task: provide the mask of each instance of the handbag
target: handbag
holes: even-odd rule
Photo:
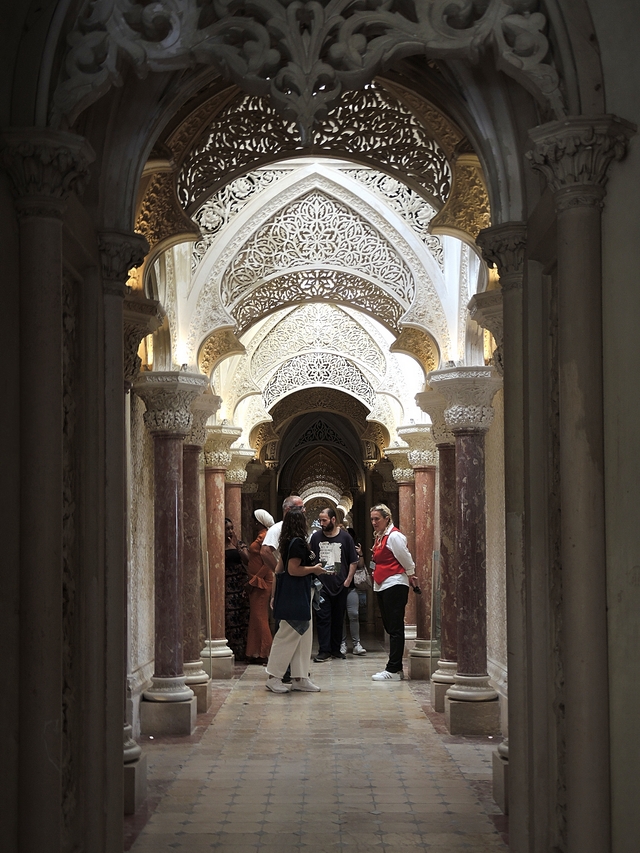
[[[364,591],[373,587],[371,577],[365,565],[361,568],[357,568],[353,577],[353,582],[357,590]]]

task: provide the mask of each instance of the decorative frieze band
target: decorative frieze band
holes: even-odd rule
[[[444,412],[445,423],[451,432],[486,432],[491,424],[494,412],[491,403],[494,395],[501,386],[502,381],[493,367],[471,366],[449,368],[429,374],[427,380],[430,386],[435,388],[445,399],[446,405]]]
[[[183,437],[189,433],[193,420],[191,405],[194,399],[203,393],[208,384],[208,379],[200,374],[191,374],[184,372],[148,372],[140,375],[133,385],[134,392],[144,400],[147,409],[143,416],[145,424],[152,434],[170,434]]]
[[[575,206],[600,206],[604,195],[608,168],[612,160],[621,160],[625,154],[628,140],[635,132],[635,126],[612,115],[605,115],[598,117],[570,117],[534,128],[528,133],[535,146],[526,154],[533,168],[543,174],[555,195],[556,209],[560,211]]]

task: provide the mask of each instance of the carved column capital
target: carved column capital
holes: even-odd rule
[[[205,468],[226,469],[230,466],[232,460],[232,454],[230,450],[231,445],[239,438],[242,433],[241,428],[223,425],[206,426],[207,437],[204,447]]]
[[[191,405],[191,410],[193,417],[192,426],[190,431],[183,441],[185,445],[196,446],[200,448],[204,447],[207,437],[207,431],[206,424],[208,419],[219,410],[222,402],[222,398],[213,394],[209,385],[201,396],[195,398]]]
[[[494,395],[501,386],[502,381],[493,367],[471,366],[467,367],[455,367],[433,372],[428,375],[427,382],[445,398],[446,404],[444,415],[446,425],[454,434],[465,432],[486,432],[491,424],[494,412],[491,403]]]
[[[446,399],[435,390],[431,388],[427,388],[426,390],[416,395],[415,399],[419,407],[430,416],[432,422],[431,427],[432,436],[437,447],[455,445],[455,436],[449,429],[445,421],[444,413],[446,406]]]
[[[526,246],[526,225],[521,222],[509,222],[485,229],[478,234],[476,241],[487,264],[496,267],[500,278],[500,284],[503,291],[513,287],[521,288],[524,269],[524,261]]]
[[[487,329],[492,335],[496,343],[496,350],[493,358],[493,362],[499,374],[503,375],[503,294],[498,289],[475,294],[468,303],[469,316],[479,324],[483,329]],[[517,276],[522,282],[522,274]]]
[[[141,266],[149,249],[148,241],[141,235],[135,233],[109,232],[104,231],[99,234],[99,248],[101,257],[103,286],[104,292],[125,297],[127,293],[127,282],[131,268]]]
[[[225,473],[225,482],[233,484],[244,484],[247,479],[248,473],[246,469],[247,464],[253,459],[255,454],[253,450],[249,448],[239,448],[231,451],[231,462]]]
[[[407,460],[412,469],[436,466],[437,462],[437,452],[432,430],[431,425],[427,424],[418,424],[398,428],[398,436],[407,443],[409,447],[407,454]]]
[[[145,424],[152,434],[169,434],[178,437],[185,437],[191,429],[193,418],[191,408],[193,400],[202,394],[208,384],[208,378],[200,374],[194,374],[183,372],[148,372],[140,375],[133,385],[134,392],[144,400],[147,409],[143,416]]]
[[[18,213],[24,216],[61,217],[71,191],[81,195],[89,178],[89,165],[96,157],[88,141],[78,135],[46,128],[7,128],[0,135],[1,163],[12,179]]]
[[[143,338],[155,331],[161,325],[163,313],[158,301],[145,298],[141,292],[137,291],[129,294],[125,299],[123,305],[124,378],[127,391],[140,371],[140,359],[138,355],[138,349]]]
[[[604,195],[608,168],[612,160],[620,160],[624,157],[628,140],[636,131],[635,125],[611,115],[569,117],[534,128],[528,133],[535,146],[526,154],[533,168],[543,174],[554,194],[557,211],[578,206],[601,206]]]
[[[399,485],[413,483],[415,479],[414,471],[408,460],[409,447],[389,447],[385,453],[386,457],[393,465],[392,478]]]

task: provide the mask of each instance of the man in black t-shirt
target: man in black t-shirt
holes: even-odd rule
[[[321,530],[314,532],[310,541],[310,548],[325,567],[335,566],[335,573],[322,576],[323,591],[322,596],[324,600],[316,614],[319,650],[313,662],[324,662],[331,658],[344,659],[345,655],[340,651],[348,591],[358,563],[358,557],[353,540],[349,533],[338,525],[336,510],[327,507],[319,515]]]

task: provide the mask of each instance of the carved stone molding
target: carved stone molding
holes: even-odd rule
[[[524,261],[526,246],[526,226],[519,222],[508,222],[485,229],[479,233],[476,239],[476,243],[481,250],[486,263],[491,266],[495,266],[499,273],[501,289],[505,290],[514,287],[521,288],[524,269]]]
[[[483,329],[487,329],[492,335],[497,345],[493,360],[494,364],[500,375],[503,375],[503,296],[501,290],[493,290],[474,294],[468,304],[469,316],[479,324]]]
[[[161,325],[163,313],[158,301],[145,298],[138,290],[126,295],[123,305],[124,374],[125,387],[129,388],[140,370],[141,363],[138,353],[139,345],[143,338],[152,333]]]
[[[192,426],[190,431],[184,440],[185,445],[190,445],[202,448],[205,444],[207,436],[206,427],[207,420],[220,409],[222,399],[218,396],[213,394],[209,385],[202,395],[198,397],[192,402],[191,407],[193,418]]]
[[[431,336],[422,330],[414,327],[404,327],[398,337],[389,348],[391,352],[398,352],[406,354],[416,359],[426,373],[438,369],[440,359],[437,345]]]
[[[249,441],[251,446],[255,448],[256,454],[260,456],[263,447],[272,442],[280,440],[278,434],[274,429],[273,424],[270,420],[269,422],[264,422],[258,425],[251,431]]]
[[[141,266],[149,249],[149,244],[141,234],[104,231],[99,233],[99,246],[102,268],[103,291],[114,295],[125,296],[127,292],[127,283],[130,268]]]
[[[174,243],[197,239],[201,236],[198,227],[186,214],[182,208],[176,194],[174,175],[163,171],[152,175],[146,188],[136,220],[135,230],[145,237],[151,249],[159,243],[170,240]]]
[[[203,393],[208,384],[207,378],[201,375],[182,372],[148,372],[140,375],[133,385],[133,390],[145,403],[147,409],[143,416],[145,425],[152,434],[168,434],[185,437],[191,429],[193,419],[191,405],[194,399]]]
[[[398,484],[414,483],[415,477],[414,470],[408,459],[408,448],[404,447],[391,447],[386,449],[385,456],[393,465],[392,478]]]
[[[409,464],[413,469],[427,467],[436,466],[438,457],[436,446],[432,432],[431,425],[425,424],[417,424],[415,425],[405,426],[398,428],[398,436],[410,446],[406,456]]]
[[[246,467],[254,458],[255,454],[254,450],[247,448],[239,448],[231,451],[231,461],[230,465],[225,472],[225,483],[243,484],[247,481],[248,474]]]
[[[61,216],[70,192],[81,195],[89,178],[89,166],[95,158],[92,148],[84,138],[70,133],[44,128],[8,128],[0,134],[1,163],[11,177],[14,191],[17,198],[17,208],[21,215],[51,217]]]
[[[474,241],[480,231],[487,228],[490,224],[491,220],[489,199],[480,162],[475,154],[459,154],[455,162],[452,192],[445,205],[431,222],[432,233],[451,233],[455,236],[465,235]]]
[[[212,64],[250,94],[269,95],[276,108],[299,127],[302,141],[309,141],[312,128],[339,99],[343,91],[364,88],[382,67],[409,55],[477,61],[483,51],[492,50],[497,68],[520,82],[559,117],[565,110],[556,70],[545,61],[549,52],[545,16],[528,3],[523,6],[515,0],[490,0],[482,4],[409,2],[405,17],[403,5],[370,0],[336,0],[329,4],[316,3],[303,6],[305,14],[291,14],[292,5],[261,0],[221,0],[203,5],[199,0],[184,0],[179,4],[164,0],[149,5],[127,0],[99,4],[84,0],[67,40],[68,48],[62,63],[66,73],[53,94],[51,124],[58,125],[64,116],[71,125],[80,112],[121,80],[121,69],[127,61],[141,78],[151,70],[190,68],[199,63]]]
[[[613,160],[620,160],[625,156],[628,139],[636,132],[636,126],[612,115],[605,115],[598,117],[570,117],[534,128],[528,133],[535,146],[526,155],[534,169],[543,174],[555,196],[556,207],[558,211],[575,206],[600,206],[604,196],[608,167]]]
[[[233,355],[240,355],[245,353],[245,348],[231,329],[217,330],[205,340],[200,349],[198,355],[198,366],[202,373],[210,376],[215,368],[223,359]]]
[[[206,467],[226,470],[232,462],[232,454],[230,450],[231,445],[239,438],[242,433],[241,429],[236,427],[224,425],[213,425],[206,428],[207,436],[204,448],[204,458]]]
[[[445,398],[435,390],[431,388],[427,388],[426,390],[416,395],[416,402],[419,407],[430,416],[432,422],[431,427],[432,435],[437,447],[455,444],[455,437],[448,427],[445,421],[444,412],[447,404]]]
[[[492,398],[503,383],[493,367],[471,366],[448,368],[428,374],[428,384],[433,387],[445,398],[446,404],[444,415],[446,425],[454,434],[460,432],[487,432],[493,419],[494,410],[491,405]]]

